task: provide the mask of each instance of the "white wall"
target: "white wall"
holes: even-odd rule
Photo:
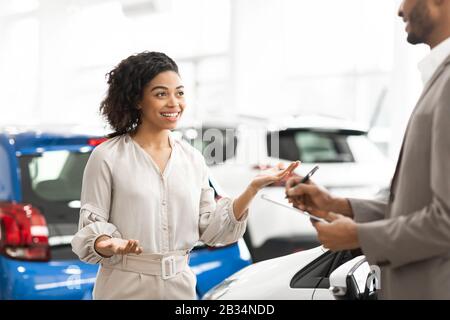
[[[0,125],[19,123],[41,123],[45,122],[99,124],[103,123],[98,114],[98,107],[106,88],[104,75],[119,61],[131,54],[145,50],[163,51],[177,60],[186,83],[190,108],[187,118],[198,119],[205,115],[244,114],[267,116],[271,114],[320,113],[369,123],[382,90],[387,87],[388,92],[382,106],[373,137],[381,142],[389,142],[389,155],[396,157],[407,118],[421,90],[417,63],[427,50],[423,47],[414,47],[407,44],[403,23],[396,15],[399,0],[324,0],[319,2],[302,0],[11,0],[1,0],[0,8]],[[144,7],[135,7],[144,1]]]

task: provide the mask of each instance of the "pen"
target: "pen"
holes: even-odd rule
[[[304,177],[302,179],[299,183],[299,184],[306,183],[310,178],[319,168],[319,166],[317,165],[315,165],[312,170],[308,172],[308,174]],[[285,199],[289,197],[286,194]],[[293,185],[292,187],[294,187]]]

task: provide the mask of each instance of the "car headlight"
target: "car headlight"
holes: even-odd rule
[[[227,293],[230,288],[232,285],[236,280],[237,279],[225,279],[225,280],[217,285],[211,289],[204,295],[202,299],[205,300],[216,300],[218,299],[226,293]]]

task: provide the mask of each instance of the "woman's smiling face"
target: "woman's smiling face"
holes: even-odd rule
[[[184,87],[181,82],[180,76],[175,71],[166,71],[160,73],[155,77],[145,86],[139,106],[141,111],[141,119],[142,123],[147,123],[150,127],[162,130],[167,129],[171,130],[175,128],[185,108]]]

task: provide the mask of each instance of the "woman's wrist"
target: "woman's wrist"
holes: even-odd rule
[[[256,187],[252,184],[250,184],[244,191],[244,192],[233,201],[233,210],[236,220],[240,221],[240,220],[245,212],[249,206],[252,200],[256,195],[259,190],[260,189]]]
[[[102,235],[96,239],[94,245],[94,250],[103,257],[105,258],[109,258],[113,256],[114,254],[111,249],[110,249],[106,246],[102,248],[99,248],[99,243],[106,241],[108,241],[112,238],[110,236],[106,235]]]

